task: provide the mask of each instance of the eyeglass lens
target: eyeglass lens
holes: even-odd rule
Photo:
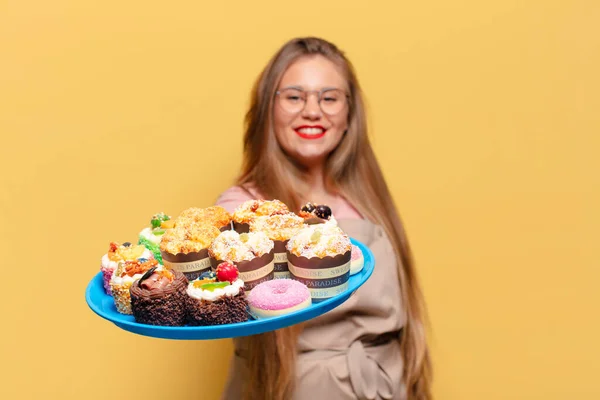
[[[284,110],[291,113],[296,113],[302,111],[306,104],[310,92],[294,88],[287,88],[278,92],[279,103]],[[337,114],[343,109],[346,104],[346,95],[342,90],[336,89],[331,89],[320,92],[314,92],[318,97],[318,101],[322,111],[327,114]]]

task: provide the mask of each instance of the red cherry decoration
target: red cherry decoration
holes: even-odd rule
[[[222,282],[227,281],[232,283],[238,278],[239,272],[236,266],[230,262],[226,261],[219,264],[216,269],[216,276],[218,280]]]

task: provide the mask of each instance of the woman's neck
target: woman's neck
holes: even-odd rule
[[[331,191],[327,184],[324,170],[324,166],[315,166],[306,170],[305,175],[305,180],[304,184],[306,188],[302,196],[308,201],[312,201],[325,204],[334,202],[337,193]]]

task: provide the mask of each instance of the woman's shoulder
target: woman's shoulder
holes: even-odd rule
[[[241,186],[237,185],[229,188],[220,194],[215,204],[224,207],[227,211],[231,213],[240,205],[246,201],[261,198],[257,191],[251,186]]]

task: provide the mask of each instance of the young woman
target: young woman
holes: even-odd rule
[[[431,367],[425,335],[425,309],[405,232],[369,141],[363,99],[352,65],[335,45],[319,38],[297,38],[286,43],[268,63],[253,88],[250,108],[246,116],[243,168],[236,185],[222,194],[217,203],[231,211],[241,203],[251,198],[280,199],[296,212],[307,202],[329,205],[340,226],[346,233],[368,245],[375,257],[376,267],[371,278],[343,305],[320,317],[300,325],[235,341],[235,354],[223,398],[230,399],[320,400],[353,399],[430,399]]]

